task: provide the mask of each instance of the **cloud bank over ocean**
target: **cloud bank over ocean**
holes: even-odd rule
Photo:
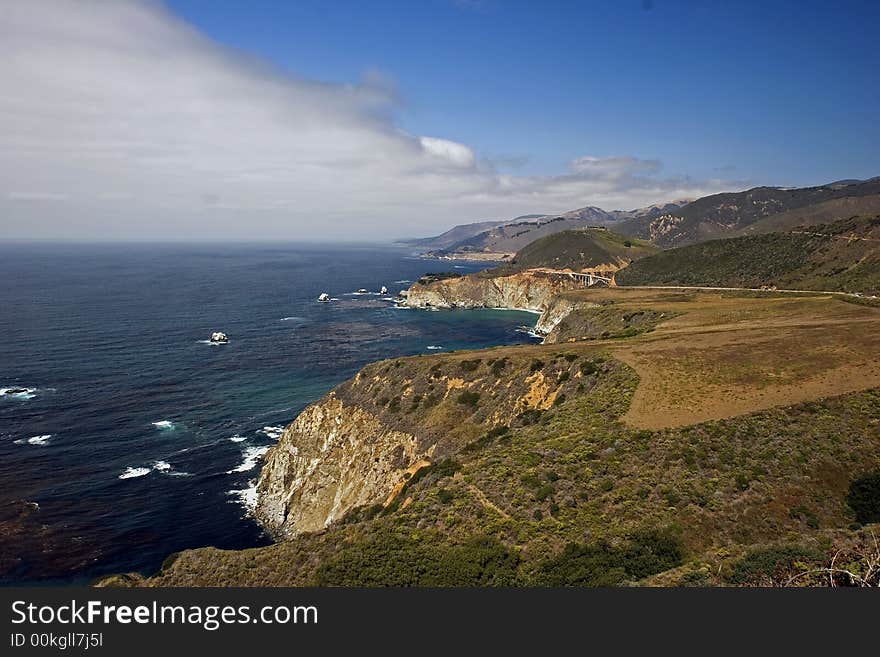
[[[0,27],[0,222],[3,237],[118,239],[389,237],[429,233],[454,223],[493,217],[504,218],[527,212],[558,212],[589,204],[611,209],[636,207],[674,198],[697,196],[742,186],[726,180],[697,180],[665,173],[660,162],[629,156],[609,158],[579,157],[558,175],[526,176],[503,174],[471,146],[434,135],[410,135],[398,126],[399,94],[383,75],[367,74],[358,84],[333,84],[298,78],[208,39],[158,4],[131,0],[109,2],[52,0],[28,3],[0,0],[4,19]]]

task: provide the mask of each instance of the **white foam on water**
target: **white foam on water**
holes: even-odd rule
[[[395,284],[400,284],[411,283],[412,281],[408,279],[401,279],[403,280],[399,280],[392,282]]]
[[[14,387],[8,387],[0,388],[0,397],[8,397],[12,399],[27,400],[32,399],[37,391],[37,388],[18,386]]]
[[[260,459],[268,450],[270,446],[258,446],[254,447],[248,447],[243,452],[243,462],[235,468],[226,472],[226,474],[231,474],[249,471],[256,467],[257,464]]]
[[[426,348],[429,350],[440,350],[444,348],[442,346],[434,345],[428,345]]]
[[[284,430],[284,426],[264,426],[262,429],[258,430],[258,433],[262,433],[268,437],[274,440],[278,440],[281,436]]]
[[[231,441],[237,443],[247,440],[247,437],[239,434],[235,434],[228,439]]]
[[[245,489],[235,489],[227,491],[227,495],[234,497],[235,499],[231,501],[242,505],[248,513],[254,512],[257,502],[257,491],[256,484],[254,483]]]
[[[176,427],[173,422],[169,420],[161,420],[150,423],[155,427],[160,430],[172,430]]]
[[[129,467],[117,478],[121,479],[125,479],[141,477],[147,475],[151,472],[151,468],[141,467]]]
[[[21,439],[14,441],[14,444],[19,444],[21,445],[26,444],[40,446],[44,446],[48,444],[51,437],[52,439],[52,434],[46,434],[44,435],[35,436],[25,439]]]
[[[280,321],[284,322],[291,321],[304,321],[304,318],[297,316],[287,316],[289,317],[284,317],[279,320]]]
[[[392,297],[387,297],[381,297],[381,300],[385,301],[389,301],[392,302],[396,301],[396,298]]]
[[[171,470],[172,466],[166,461],[159,460],[154,462],[153,466],[152,466],[154,470],[161,472],[167,472]]]

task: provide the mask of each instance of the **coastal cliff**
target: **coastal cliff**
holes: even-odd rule
[[[257,488],[258,498],[255,514],[259,521],[277,536],[292,536],[324,529],[359,507],[394,504],[408,480],[421,470],[455,455],[490,430],[529,423],[568,394],[586,393],[596,385],[597,378],[586,376],[568,361],[545,362],[529,358],[529,349],[516,351],[516,358],[503,348],[484,352],[482,359],[458,354],[404,358],[372,364],[303,411],[284,431],[278,443],[267,453]]]
[[[291,535],[322,529],[354,507],[372,503],[387,494],[393,485],[413,463],[430,454],[432,450],[417,451],[415,436],[387,427],[373,414],[356,406],[344,404],[331,392],[327,397],[305,409],[285,430],[278,443],[267,455],[258,486],[257,518],[270,530]]]
[[[559,292],[581,288],[582,284],[567,276],[560,274],[550,274],[540,271],[529,270],[509,275],[499,276],[473,275],[416,282],[409,288],[405,305],[417,308],[508,308],[544,312]]]

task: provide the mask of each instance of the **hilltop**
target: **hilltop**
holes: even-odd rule
[[[486,276],[497,276],[535,268],[547,268],[559,270],[569,269],[575,271],[590,269],[602,269],[608,271],[613,271],[633,261],[653,254],[659,251],[657,247],[643,240],[623,236],[605,228],[588,228],[576,230],[566,230],[536,240],[523,247],[508,263],[480,274]]]
[[[753,288],[772,284],[781,288],[857,292],[874,295],[880,294],[880,214],[872,217],[860,217],[778,233],[769,233],[709,241],[661,252],[633,263],[616,276],[619,285],[668,285],[742,287]]]

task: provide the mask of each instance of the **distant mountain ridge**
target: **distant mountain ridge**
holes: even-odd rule
[[[438,236],[416,240],[408,240],[404,243],[429,249],[428,254],[440,257],[453,254],[460,255],[481,253],[514,254],[535,240],[567,230],[587,228],[592,226],[611,227],[625,220],[649,220],[666,213],[676,211],[691,201],[689,198],[627,211],[607,211],[595,206],[587,206],[556,215],[524,215],[508,221],[488,222],[460,225]]]
[[[799,188],[759,187],[736,193],[723,193],[703,197],[672,211],[653,216],[636,217],[623,221],[614,228],[621,233],[648,240],[664,248],[686,245],[745,233],[748,227],[785,213],[789,215],[776,224],[764,224],[771,230],[781,230],[811,223],[833,221],[871,210],[880,200],[880,177],[862,181],[841,181],[813,187]],[[865,199],[865,201],[824,205],[823,211],[817,214],[807,209],[844,198]],[[754,232],[767,232],[759,229]]]

